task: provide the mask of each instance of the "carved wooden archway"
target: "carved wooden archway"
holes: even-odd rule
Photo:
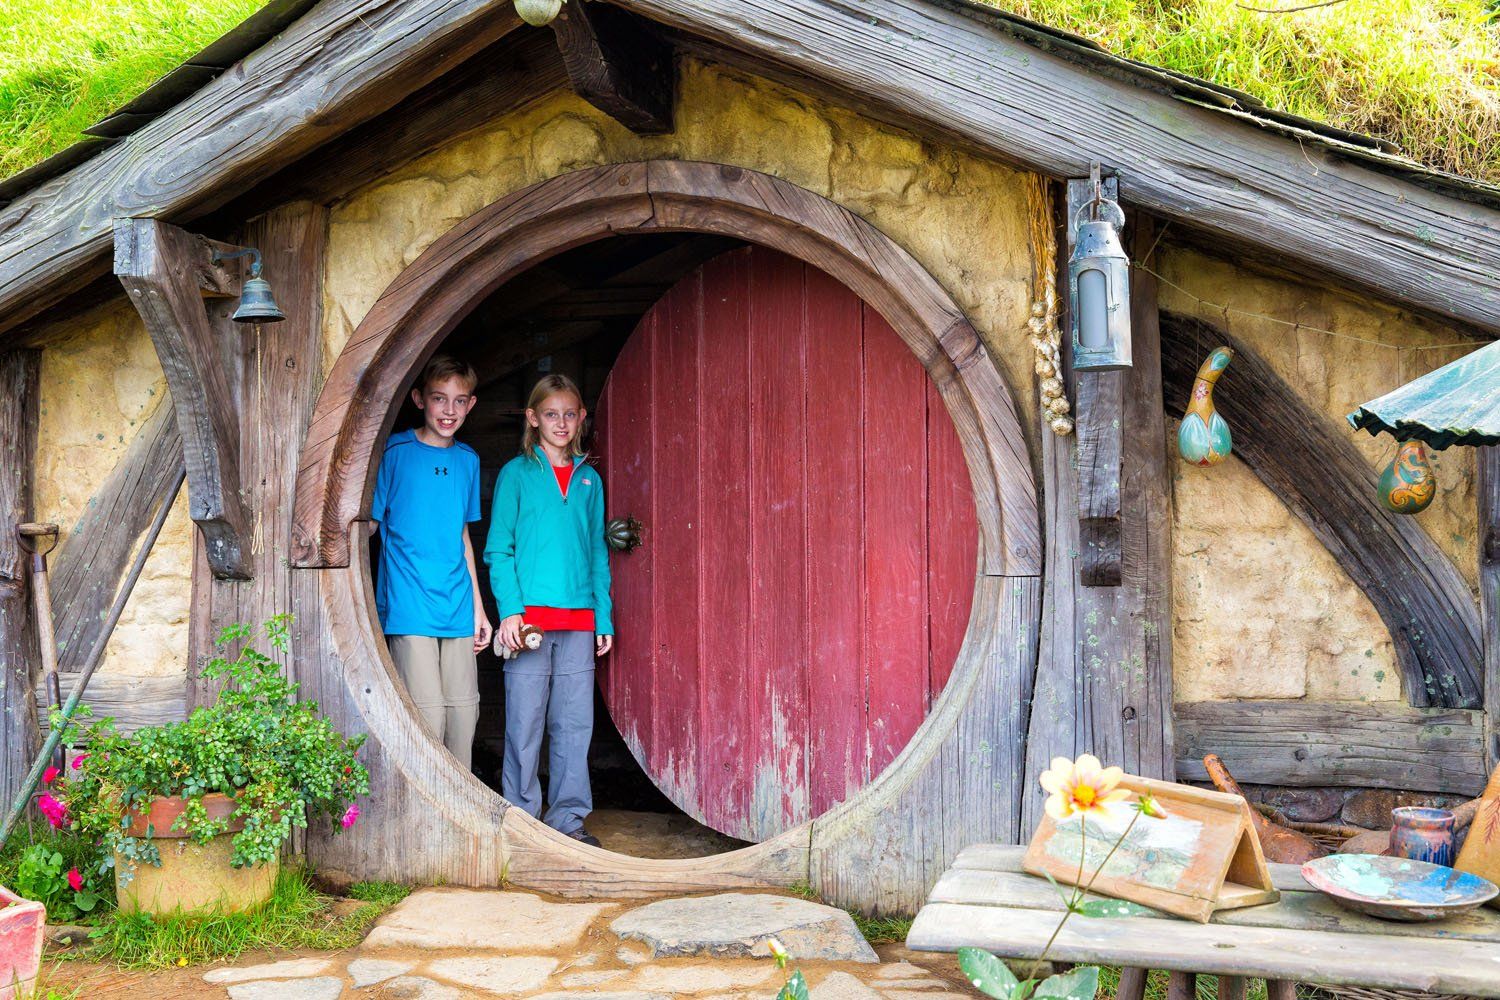
[[[681,891],[719,886],[811,882],[828,898],[877,910],[911,910],[958,848],[979,840],[1017,839],[1026,701],[1035,659],[1040,602],[1041,531],[1033,475],[1011,394],[973,327],[939,284],[906,252],[861,218],[825,198],[768,175],[709,162],[652,161],[598,167],[543,181],[482,210],[440,238],[392,282],[359,325],[335,364],[318,400],[298,472],[292,539],[293,562],[320,578],[321,611],[330,625],[318,642],[317,669],[326,710],[337,687],[347,723],[370,733],[377,796],[424,803],[441,827],[415,830],[401,817],[374,820],[356,837],[326,839],[314,849],[327,862],[364,874],[483,883],[500,879],[559,892]],[[907,746],[877,780],[823,817],[752,848],[696,861],[642,861],[588,848],[549,830],[458,769],[418,724],[378,636],[361,549],[350,544],[350,530],[367,509],[376,448],[411,377],[470,309],[507,281],[549,256],[618,233],[693,231],[736,236],[802,259],[838,279],[884,316],[929,373],[953,419],[973,482],[980,546],[972,615],[962,651],[943,695]],[[378,838],[378,851],[360,846]]]

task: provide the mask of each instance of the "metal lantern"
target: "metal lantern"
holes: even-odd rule
[[[1075,248],[1068,264],[1068,287],[1072,342],[1072,366],[1075,371],[1105,371],[1129,368],[1132,363],[1129,288],[1129,261],[1118,237],[1126,219],[1117,203],[1102,195],[1097,168],[1092,178],[1094,197],[1075,214]],[[1078,221],[1087,212],[1089,218]]]

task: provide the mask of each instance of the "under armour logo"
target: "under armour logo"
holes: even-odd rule
[[[435,467],[434,470],[435,476],[447,476],[449,471],[447,467]]]

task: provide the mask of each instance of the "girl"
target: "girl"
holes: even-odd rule
[[[593,722],[594,656],[607,654],[612,645],[610,578],[604,531],[603,489],[598,472],[586,462],[580,435],[587,414],[575,383],[561,374],[542,378],[529,395],[521,454],[503,467],[497,480],[484,558],[501,618],[496,639],[520,654],[504,663],[506,731],[502,776],[502,796],[537,817],[542,806],[538,769],[544,719],[550,742],[546,824],[578,840],[598,847],[599,841],[582,828],[592,807],[587,758]],[[523,624],[535,625],[546,632],[540,649],[523,651],[519,632]]]

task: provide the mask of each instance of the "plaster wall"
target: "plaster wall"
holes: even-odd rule
[[[328,366],[386,285],[440,235],[473,212],[522,187],[569,171],[612,162],[670,158],[724,162],[773,174],[844,205],[890,235],[949,289],[1001,362],[1027,425],[1035,404],[1030,352],[1024,328],[1032,291],[1024,174],[869,121],[780,86],[715,65],[683,61],[674,133],[658,137],[638,137],[569,92],[556,92],[470,136],[441,147],[359,191],[331,209],[325,301],[325,362]]]
[[[38,519],[57,522],[62,528],[59,549],[66,545],[75,525],[145,420],[162,404],[170,405],[164,375],[139,315],[122,296],[42,334],[39,428],[34,508]],[[192,555],[192,524],[188,517],[187,490],[182,489],[109,644],[102,672],[138,676],[186,675]]]
[[[1316,538],[1237,458],[1206,470],[1178,461],[1175,472],[1174,660],[1176,701],[1246,698],[1401,701],[1400,673],[1388,632],[1375,609]],[[1358,405],[1478,347],[1456,329],[1341,290],[1269,275],[1188,249],[1169,247],[1161,255],[1161,307],[1211,322],[1248,343],[1328,422],[1332,433],[1349,435],[1374,470],[1386,466],[1395,452],[1391,438],[1352,432],[1344,416]],[[1473,450],[1455,448],[1431,454],[1440,482],[1438,496],[1418,520],[1474,588],[1478,582]]]

